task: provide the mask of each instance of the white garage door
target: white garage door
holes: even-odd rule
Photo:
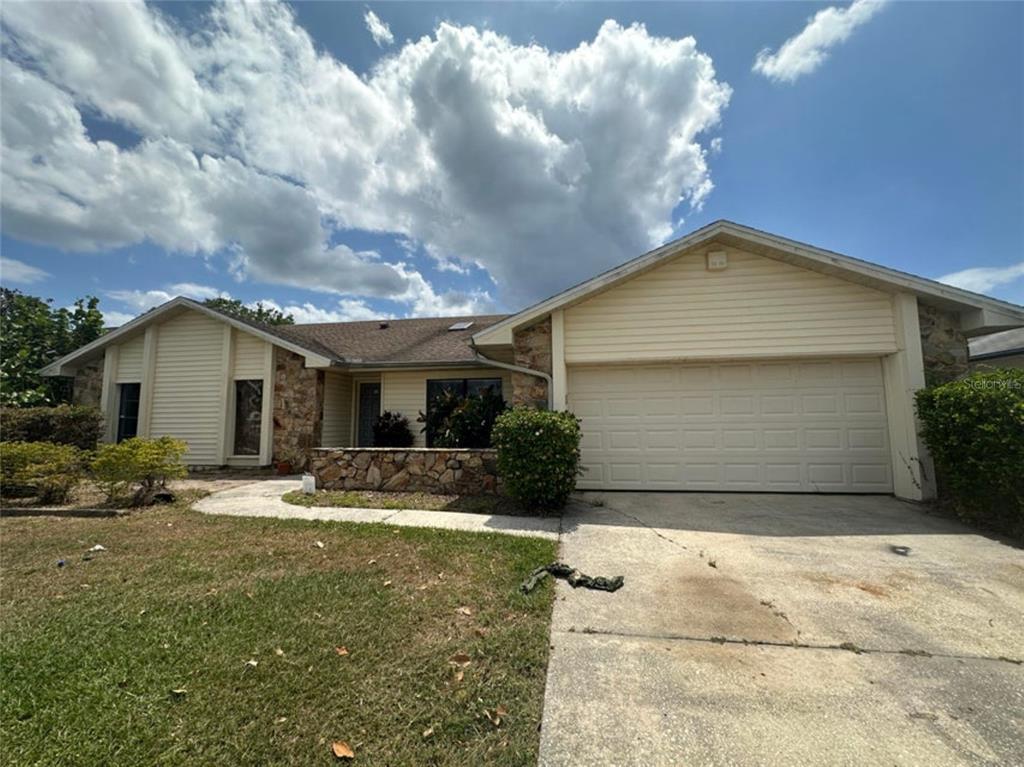
[[[568,407],[582,419],[582,460],[585,470],[578,487],[596,489],[700,490],[804,492],[892,492],[892,482],[881,363],[878,359],[569,368]]]

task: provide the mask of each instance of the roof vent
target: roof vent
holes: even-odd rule
[[[388,328],[390,323],[386,321],[381,321],[379,324],[379,329],[386,329]]]
[[[459,331],[468,329],[475,323],[472,321],[461,321],[453,324],[447,329],[450,331]]]

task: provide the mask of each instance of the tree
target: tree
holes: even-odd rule
[[[262,302],[258,302],[254,308],[244,305],[239,299],[217,298],[206,299],[204,304],[213,309],[245,319],[269,325],[294,325],[294,317],[279,310],[265,306]]]
[[[52,309],[52,301],[24,294],[17,290],[0,288],[0,404],[12,406],[48,405],[68,401],[71,391],[70,382],[65,379],[41,377],[38,372],[46,364],[98,338],[103,332],[103,318],[98,306],[98,298],[91,296],[77,300],[72,308]]]

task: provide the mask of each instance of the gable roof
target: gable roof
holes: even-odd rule
[[[971,334],[1024,326],[1024,307],[862,260],[819,248],[725,220],[718,220],[691,233],[561,292],[474,334],[474,345],[510,344],[512,330],[539,320],[554,310],[574,304],[674,258],[689,249],[714,242],[737,247],[889,292],[903,291],[912,293],[932,304],[962,313],[962,329]]]
[[[40,372],[45,376],[69,375],[79,365],[102,352],[106,347],[140,331],[153,322],[181,309],[190,309],[205,314],[305,357],[310,367],[342,366],[346,367],[473,364],[477,362],[469,341],[472,333],[504,319],[505,315],[486,315],[463,317],[386,320],[298,325],[269,325],[231,314],[185,297],[176,297],[45,366]],[[448,328],[456,322],[471,323],[467,329],[453,331]]]

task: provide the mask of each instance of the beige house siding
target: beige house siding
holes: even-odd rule
[[[234,350],[233,371],[233,379],[240,380],[262,379],[265,373],[266,363],[266,349],[269,344],[261,338],[239,330],[235,329],[233,343]]]
[[[352,413],[353,381],[351,375],[337,372],[326,372],[325,379],[323,426],[321,440],[322,445],[328,447],[348,447],[352,445]]]
[[[155,358],[150,436],[156,437],[168,435],[185,440],[190,446],[184,460],[191,464],[219,464],[224,461],[220,453],[226,405],[222,397],[224,376],[223,365],[225,332],[223,323],[194,312],[186,312],[160,325]]]
[[[141,382],[143,374],[144,334],[140,334],[119,345],[118,363],[116,378],[117,383]]]
[[[494,368],[476,368],[456,369],[440,368],[442,369],[388,371],[381,374],[382,410],[401,413],[408,418],[415,438],[415,446],[426,446],[425,435],[421,432],[422,426],[417,420],[420,411],[426,411],[426,383],[428,379],[471,378],[501,378],[503,394],[506,400],[511,400],[512,386],[510,375],[507,371]]]
[[[733,248],[711,248],[728,254],[728,267],[719,272],[706,269],[706,250],[687,254],[569,308],[564,311],[565,360],[567,364],[624,361],[774,356],[887,354],[897,351],[892,300],[889,294],[786,263]]]

